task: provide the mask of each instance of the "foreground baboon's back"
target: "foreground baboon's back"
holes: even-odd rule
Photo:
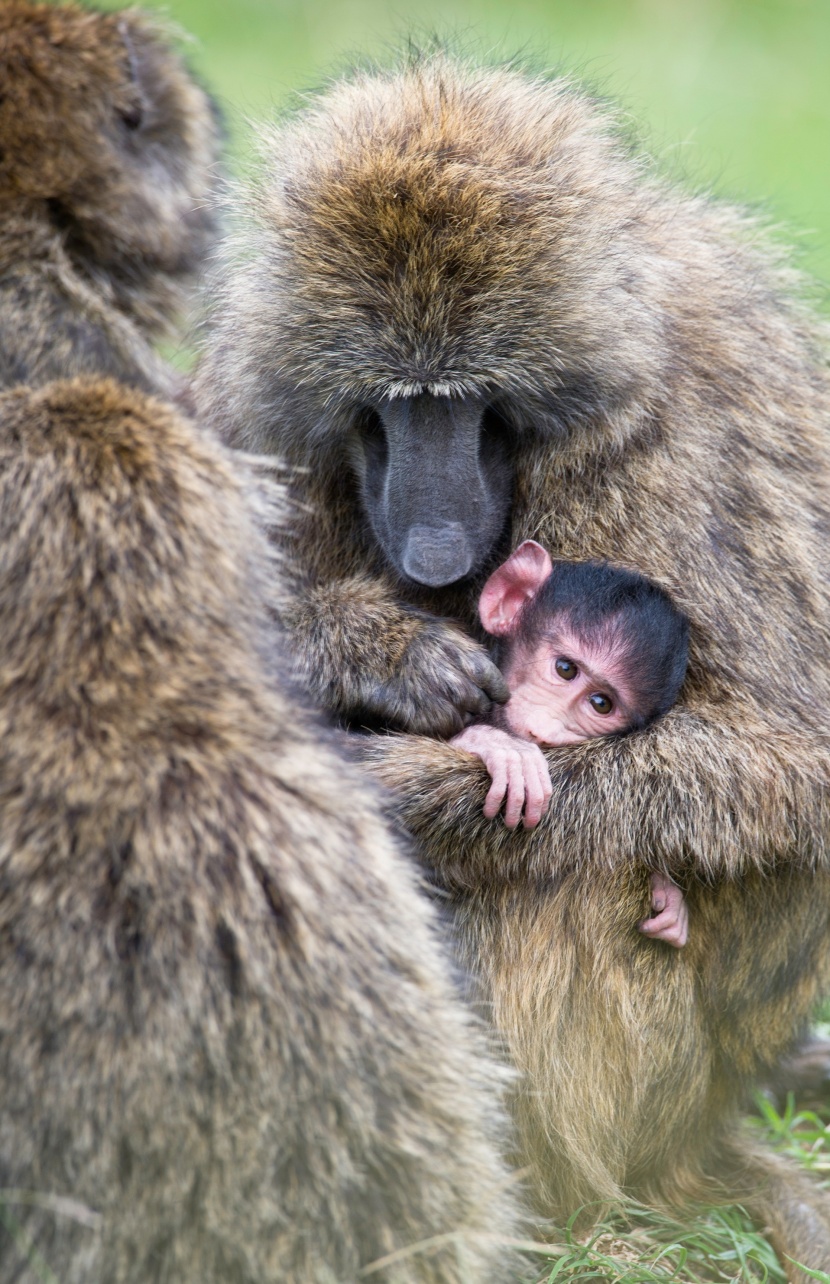
[[[218,154],[218,121],[209,97],[190,75],[159,21],[135,11],[96,14],[73,4],[61,7],[22,0],[5,0],[0,10],[0,327],[0,385],[33,384],[74,374],[112,375],[144,389],[171,393],[177,378],[152,351],[150,340],[166,332],[216,235],[210,197]]]
[[[37,1280],[47,1266],[63,1284],[339,1283],[390,1253],[379,1280],[455,1282],[498,1278],[511,1203],[492,1141],[499,1127],[498,1077],[450,990],[443,958],[411,874],[379,821],[371,795],[283,682],[268,613],[276,568],[259,527],[280,517],[264,480],[154,402],[107,382],[73,381],[0,397],[0,842],[0,1187],[4,1204],[0,1280]]]

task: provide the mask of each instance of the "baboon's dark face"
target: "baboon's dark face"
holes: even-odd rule
[[[636,231],[653,198],[614,150],[613,128],[568,85],[529,80],[508,69],[485,74],[437,56],[397,74],[356,76],[267,140],[267,163],[250,207],[255,220],[248,261],[237,263],[219,339],[202,379],[215,413],[238,444],[275,450],[326,479],[340,474],[346,435],[359,486],[360,520],[396,571],[409,581],[440,588],[482,571],[505,532],[513,497],[513,460],[520,478],[565,471],[619,448],[655,414],[665,385],[665,317],[650,285],[651,260]]]
[[[511,502],[513,473],[508,426],[484,399],[425,395],[387,399],[360,409],[352,441],[352,459],[361,484],[362,500],[375,537],[395,570],[408,580],[432,587],[446,586],[469,576],[481,567],[504,528]]]

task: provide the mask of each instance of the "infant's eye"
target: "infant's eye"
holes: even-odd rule
[[[563,679],[567,681],[573,680],[577,675],[578,670],[576,665],[570,660],[564,657],[560,657],[555,662],[555,669],[557,674]]]
[[[606,715],[611,713],[613,709],[613,703],[610,697],[602,693],[592,693],[589,697],[589,701],[594,711],[602,715]]]

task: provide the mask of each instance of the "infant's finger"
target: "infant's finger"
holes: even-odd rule
[[[523,824],[526,829],[534,828],[539,822],[547,804],[543,787],[543,783],[538,770],[538,764],[532,759],[523,762],[524,769],[525,797]]]
[[[686,942],[686,935],[679,922],[675,922],[672,927],[667,929],[658,938],[676,949],[682,948]]]
[[[660,940],[676,948],[682,948],[685,944],[688,936],[687,925],[670,909],[654,917],[641,921],[638,925],[639,930],[648,937]]]
[[[543,814],[553,794],[553,784],[551,779],[549,766],[547,760],[540,751],[537,758],[538,770],[543,800]]]
[[[553,784],[550,773],[550,767],[547,760],[544,755],[540,755],[540,771],[546,803],[549,802],[553,792]]]
[[[639,928],[645,935],[654,936],[673,928],[677,922],[676,915],[670,910],[664,910],[663,912],[653,915],[637,924]]]
[[[508,762],[507,775],[507,797],[504,814],[504,822],[509,829],[513,829],[518,825],[525,802],[525,781],[520,760],[512,759]]]
[[[535,787],[535,782],[529,779],[525,779],[525,796],[522,823],[525,829],[534,828],[539,822],[543,813],[543,803]]]
[[[490,766],[492,782],[484,803],[484,816],[489,819],[494,818],[500,811],[508,784],[507,765],[503,759]]]

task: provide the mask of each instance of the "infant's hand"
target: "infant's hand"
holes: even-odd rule
[[[490,819],[497,815],[506,796],[504,821],[509,829],[515,828],[523,814],[523,826],[528,829],[537,825],[548,805],[552,792],[552,786],[547,762],[540,748],[534,743],[487,725],[476,724],[467,728],[448,742],[453,746],[462,749],[481,758],[491,775],[492,783],[484,804],[484,815]]]
[[[652,908],[654,916],[638,923],[639,930],[651,938],[664,941],[675,948],[681,948],[686,944],[688,937],[688,908],[681,889],[665,876],[657,872],[651,874]]]

